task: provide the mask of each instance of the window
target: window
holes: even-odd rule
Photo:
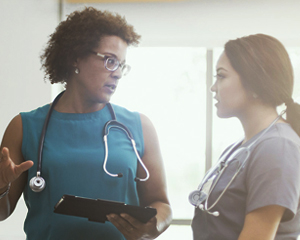
[[[192,219],[194,207],[188,203],[188,198],[189,192],[195,189],[204,175],[205,171],[205,152],[206,90],[206,48],[183,48],[178,47],[162,48],[156,47],[146,48],[141,47],[129,49],[126,62],[133,67],[129,75],[121,79],[116,93],[112,98],[112,102],[123,106],[131,110],[138,111],[148,116],[155,126],[159,139],[163,156],[167,179],[169,197],[174,211],[173,215],[174,219]],[[191,238],[191,233],[190,226],[182,226],[174,225],[164,234],[158,239],[176,239],[186,239]],[[179,237],[181,233],[183,237]]]

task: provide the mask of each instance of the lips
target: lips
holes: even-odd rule
[[[219,100],[215,97],[214,96],[215,102],[216,100],[215,106],[217,106],[219,102]]]
[[[105,84],[105,87],[111,89],[109,90],[114,91],[116,88],[117,87],[116,84],[112,84],[114,83],[110,84]]]

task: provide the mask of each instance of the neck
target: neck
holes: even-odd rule
[[[71,90],[67,88],[66,90],[55,106],[54,109],[59,112],[70,113],[88,113],[98,111],[104,108],[106,104],[107,103],[100,103],[89,100],[84,94],[75,91],[71,91]]]
[[[243,143],[247,142],[247,141],[260,132],[268,127],[278,116],[276,109],[272,107],[260,106],[258,106],[253,109],[248,110],[243,116],[239,117],[239,119],[243,127],[244,132],[245,136]],[[279,118],[278,122],[284,122],[284,120]]]

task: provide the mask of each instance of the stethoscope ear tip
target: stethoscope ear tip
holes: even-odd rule
[[[118,173],[117,176],[118,177],[120,178],[124,176],[123,175],[122,173]]]
[[[213,216],[218,217],[220,215],[218,211],[216,211],[212,213]]]

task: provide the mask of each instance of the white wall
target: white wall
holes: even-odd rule
[[[134,25],[136,29],[142,36],[142,46],[197,46],[206,47],[223,46],[227,40],[242,36],[260,32],[272,35],[278,38],[285,44],[291,46],[300,46],[300,13],[299,15],[300,4],[300,0],[266,0],[183,0],[181,1],[167,2],[159,3],[155,2],[149,3],[93,4],[100,9],[114,11],[126,16],[127,20]],[[83,5],[78,4],[65,5],[65,13],[68,13]]]
[[[35,0],[2,0],[0,3],[0,27],[1,31],[0,38],[0,89],[1,103],[0,107],[1,111],[0,124],[0,135],[1,137],[5,128],[10,119],[21,111],[27,111],[51,100],[50,84],[46,84],[43,79],[43,74],[40,68],[40,64],[39,55],[48,38],[48,35],[51,34],[58,22],[57,3],[55,0],[45,0],[41,1]]]
[[[2,137],[6,127],[10,120],[21,111],[28,111],[51,101],[51,85],[44,82],[43,78],[43,74],[40,68],[40,64],[39,55],[48,38],[48,35],[52,33],[58,22],[58,3],[54,0],[1,0],[0,3],[0,137]],[[8,240],[25,239],[22,227],[26,211],[23,200],[21,199],[14,214],[7,220],[0,223],[0,240]]]
[[[207,47],[222,46],[229,39],[260,32],[272,35],[278,38],[287,46],[300,46],[300,16],[299,12],[300,6],[300,1],[295,0],[191,0],[171,3],[154,3],[102,4],[94,5],[101,9],[114,11],[126,16],[127,20],[134,25],[136,29],[142,36],[142,46],[196,46]],[[47,40],[48,35],[52,33],[58,22],[58,2],[54,0],[0,0],[0,7],[0,135],[2,135],[11,118],[21,111],[27,111],[47,103],[51,100],[50,84],[43,83],[43,75],[40,66],[39,55]],[[11,218],[0,223],[0,240],[8,240],[25,239],[22,230],[22,224],[26,210],[22,200]],[[76,4],[64,4],[64,16],[81,6]]]

